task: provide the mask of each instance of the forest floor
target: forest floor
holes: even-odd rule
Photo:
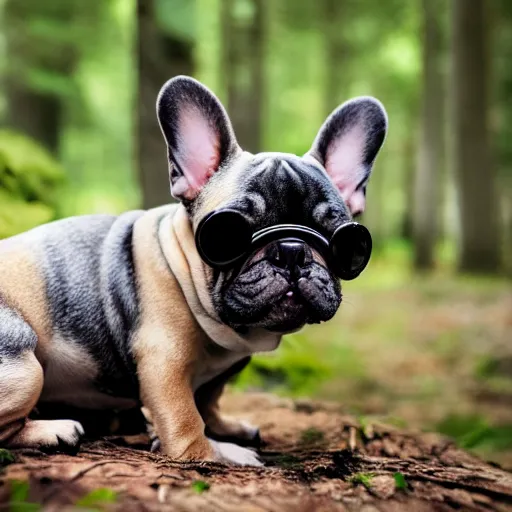
[[[512,511],[512,474],[458,449],[453,442],[439,435],[405,430],[380,424],[362,424],[355,418],[341,413],[339,405],[313,401],[294,401],[266,394],[235,394],[227,395],[223,402],[224,409],[261,426],[262,437],[266,444],[261,452],[265,468],[237,468],[211,463],[177,463],[149,451],[144,436],[106,438],[99,441],[84,443],[77,455],[56,454],[48,455],[32,450],[13,450],[14,461],[5,467],[0,478],[0,510],[24,511],[41,510],[101,510],[260,511],[362,511],[366,512],[471,510],[476,511]]]

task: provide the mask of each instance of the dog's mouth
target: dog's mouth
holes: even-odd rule
[[[297,290],[289,290],[280,300],[276,302],[266,316],[265,321],[267,330],[283,333],[288,333],[293,332],[301,328],[308,323],[319,323],[321,320],[317,316],[314,311],[309,311],[308,305]]]
[[[306,324],[319,323],[330,319],[336,312],[341,302],[341,288],[338,280],[319,262],[313,261],[298,272],[292,273],[284,269],[277,268],[263,257],[260,259],[253,257],[227,281],[217,295],[219,313],[223,322],[236,329],[243,327],[261,327],[274,332],[287,333],[298,330]]]

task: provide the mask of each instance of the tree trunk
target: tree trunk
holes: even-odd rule
[[[222,68],[227,99],[226,104],[239,143],[244,149],[254,153],[262,150],[262,126],[265,91],[264,69],[265,41],[265,0],[250,0],[251,8],[246,11],[242,9],[240,0],[221,0],[222,49]]]
[[[487,49],[488,43],[488,32],[486,12],[487,2],[483,0],[454,0],[452,13],[453,103],[454,157],[455,174],[459,196],[459,208],[461,227],[461,249],[459,259],[459,270],[470,272],[496,272],[499,268],[499,233],[493,163],[490,154],[488,120],[488,91],[487,82],[489,74]]]
[[[9,65],[4,80],[6,95],[6,123],[8,127],[23,133],[37,141],[54,154],[58,155],[60,133],[62,122],[63,98],[55,91],[42,91],[31,85],[27,78],[27,70],[39,69],[71,78],[77,59],[77,55],[74,46],[66,42],[56,43],[42,34],[30,36],[27,30],[31,23],[37,22],[44,18],[54,23],[61,23],[65,26],[73,21],[74,5],[58,4],[51,10],[46,5],[24,0],[8,0],[4,6],[6,45],[6,52]],[[51,43],[55,45],[50,52],[47,46]]]
[[[6,123],[9,128],[21,132],[37,141],[54,154],[58,155],[60,131],[62,116],[62,101],[55,95],[38,93],[19,83],[14,80],[7,79],[6,90],[6,100],[7,108]]]
[[[137,128],[139,177],[142,194],[142,206],[146,209],[159,206],[171,202],[168,173],[168,164],[165,143],[158,124],[156,114],[156,101],[159,90],[168,79],[181,74],[194,75],[193,43],[171,34],[165,33],[156,25],[154,0],[138,0],[138,53],[139,57],[138,94],[138,113]]]
[[[512,135],[512,97],[510,93],[512,89],[512,68],[509,64],[512,60],[512,3],[506,0],[493,3],[493,17],[495,21],[495,35],[493,39],[493,61],[496,71],[496,85],[497,93],[493,107],[497,114],[497,122],[494,128],[493,136],[497,143],[498,183],[501,198],[502,242],[502,250],[504,269],[508,275],[512,276],[512,146],[510,142]]]
[[[322,25],[325,31],[325,73],[324,110],[327,117],[339,104],[348,99],[349,69],[349,50],[348,43],[343,29],[346,13],[346,4],[345,0],[323,0],[321,5],[323,10]]]
[[[443,2],[438,0],[422,0],[423,14],[423,94],[421,140],[419,147],[419,160],[415,179],[414,196],[414,218],[413,222],[414,244],[414,264],[417,269],[431,269],[434,264],[434,253],[441,210],[439,204],[441,181],[442,150],[444,139],[444,95],[442,61],[443,55],[441,17]]]
[[[413,237],[414,196],[414,171],[416,158],[417,140],[413,135],[414,131],[412,126],[415,121],[407,119],[407,122],[410,127],[409,135],[403,142],[403,157],[402,155],[405,195],[405,210],[403,214],[401,228],[401,237],[405,240],[412,241]]]

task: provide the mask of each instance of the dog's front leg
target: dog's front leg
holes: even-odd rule
[[[246,422],[223,415],[220,411],[219,400],[227,383],[245,368],[250,361],[250,357],[246,357],[235,364],[223,373],[200,387],[195,394],[196,404],[205,423],[207,434],[216,439],[233,442],[245,446],[258,447],[262,444],[258,428],[253,426]]]
[[[159,439],[161,451],[175,460],[211,460],[241,465],[261,465],[257,455],[251,450],[229,443],[218,442],[207,438],[205,434],[205,424],[197,408],[191,383],[195,366],[195,356],[193,347],[179,344],[163,330],[157,331],[153,328],[149,334],[151,338],[137,341],[135,350],[142,403],[149,411],[154,430]]]
[[[176,460],[215,460],[215,454],[213,448],[204,434],[204,423],[195,405],[186,364],[179,361],[167,361],[158,363],[152,355],[139,361],[138,366],[138,371],[141,388],[141,396],[144,406],[150,411],[153,427],[159,438],[161,451]]]

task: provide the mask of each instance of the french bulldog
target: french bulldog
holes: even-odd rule
[[[372,244],[368,234],[353,219],[364,210],[366,189],[373,163],[386,135],[387,116],[380,102],[370,97],[358,97],[338,107],[323,124],[309,151],[303,156],[281,153],[250,154],[240,148],[225,110],[212,92],[191,77],[178,76],[165,83],[157,100],[157,115],[168,150],[170,189],[177,203],[146,211],[133,211],[116,216],[106,215],[82,216],[56,221],[0,242],[0,444],[6,447],[29,447],[58,450],[77,447],[85,431],[80,423],[68,418],[48,420],[31,418],[32,410],[47,403],[63,404],[91,411],[143,408],[152,425],[162,452],[175,460],[208,460],[240,465],[261,465],[257,452],[247,447],[258,439],[258,429],[220,414],[218,402],[227,380],[247,365],[252,354],[277,349],[283,335],[298,330],[306,324],[330,320],[342,301],[340,278],[354,278],[366,264]]]

